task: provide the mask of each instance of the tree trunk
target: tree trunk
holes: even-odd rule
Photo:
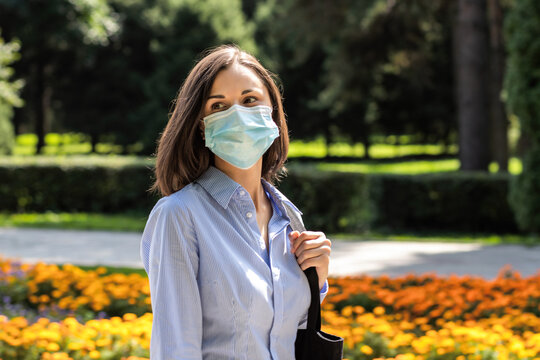
[[[12,110],[14,110],[13,115],[13,124],[15,136],[17,136],[21,134],[22,117],[23,109],[22,107],[17,107]]]
[[[330,146],[332,141],[331,137],[331,132],[330,127],[332,123],[331,121],[326,121],[325,124],[324,132],[325,148],[326,153],[325,155],[325,159],[328,159],[330,156]],[[320,113],[317,115],[320,116]]]
[[[499,164],[499,171],[508,172],[508,121],[504,105],[500,97],[502,89],[505,64],[505,58],[502,31],[502,12],[500,0],[488,0],[490,37],[490,103],[490,114],[492,130],[491,136],[492,138],[491,146],[492,160]]]
[[[487,80],[488,48],[486,10],[486,0],[459,0],[458,4],[457,19],[455,23],[456,29],[454,33],[457,37],[454,55],[457,75],[457,105],[459,136],[459,157],[461,164],[461,170],[480,170],[487,171],[490,160],[490,129],[489,122]]]
[[[36,79],[35,102],[36,107],[35,118],[35,130],[38,140],[36,147],[36,154],[42,154],[42,149],[45,144],[44,138],[45,136],[45,119],[46,113],[44,97],[45,89],[45,75],[44,64],[42,59],[38,59],[35,67],[36,71]]]
[[[369,125],[368,127],[365,123],[364,125],[361,137],[362,137],[362,142],[364,146],[365,151],[363,159],[367,160],[371,160],[370,151],[370,144],[371,146],[370,140]]]
[[[91,146],[91,153],[95,153],[98,151],[96,151],[98,140],[98,136],[94,134],[90,134]]]

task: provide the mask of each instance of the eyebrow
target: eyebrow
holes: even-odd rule
[[[216,98],[220,98],[222,99],[226,97],[223,95],[219,95],[219,94],[217,95],[211,95],[207,98],[209,99]],[[247,89],[242,91],[241,95],[243,95],[247,93],[255,91],[252,89]]]

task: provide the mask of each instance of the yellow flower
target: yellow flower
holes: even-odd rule
[[[373,354],[373,350],[370,346],[366,345],[363,345],[360,349],[361,352],[367,355],[369,355]]]
[[[47,351],[55,352],[59,350],[60,348],[60,346],[56,343],[52,342],[48,344],[46,348]]]
[[[373,313],[378,316],[384,315],[385,314],[385,310],[384,307],[380,306],[378,306],[373,309]]]
[[[97,347],[104,347],[110,345],[112,342],[110,338],[101,338],[97,340],[96,339],[96,343],[95,341]]]
[[[353,308],[351,307],[353,306],[346,306],[342,309],[341,314],[344,316],[348,317],[352,315]]]
[[[137,319],[137,315],[133,313],[125,313],[122,318],[126,321],[132,321]]]

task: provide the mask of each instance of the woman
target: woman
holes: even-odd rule
[[[150,214],[142,237],[141,256],[149,277],[153,319],[150,353],[151,360],[180,359],[294,359],[294,345],[297,329],[306,327],[307,312],[311,298],[308,283],[302,270],[314,266],[318,272],[321,303],[328,291],[327,279],[331,243],[322,232],[292,231],[285,207],[302,214],[273,184],[286,159],[288,148],[288,132],[280,93],[269,72],[252,56],[234,46],[221,46],[211,51],[195,65],[181,88],[171,117],[159,141],[153,189],[164,195],[155,205]]]

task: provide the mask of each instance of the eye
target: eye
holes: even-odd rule
[[[244,103],[248,104],[251,103],[257,102],[259,100],[255,97],[253,96],[249,96],[245,98]]]
[[[211,110],[214,111],[219,111],[224,109],[225,108],[225,104],[220,102],[216,102],[211,105]]]

